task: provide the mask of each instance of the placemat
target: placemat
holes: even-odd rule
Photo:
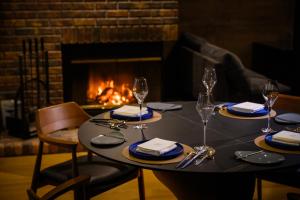
[[[129,146],[125,147],[122,151],[122,155],[128,159],[134,161],[147,164],[157,164],[155,165],[167,164],[179,162],[190,152],[193,151],[193,148],[187,145],[183,144],[181,144],[183,147],[184,148],[183,153],[175,158],[167,160],[146,160],[137,158],[129,154]]]
[[[254,140],[254,142],[257,146],[261,148],[269,151],[281,153],[294,154],[300,154],[300,151],[296,151],[286,150],[281,149],[270,146],[269,145],[265,143],[265,135],[262,135],[258,137]]]
[[[144,124],[148,123],[152,123],[158,121],[162,118],[162,115],[159,113],[155,111],[153,111],[153,117],[149,119],[145,120],[142,120],[143,125]],[[126,121],[126,125],[127,124],[135,125],[141,123],[138,121]],[[110,112],[107,112],[103,114],[103,118],[106,119],[110,119]]]
[[[240,116],[234,115],[228,112],[226,108],[225,109],[221,109],[219,110],[219,114],[224,115],[222,116],[238,119],[264,119],[268,118],[268,115],[261,116],[257,117],[250,117]],[[275,110],[271,110],[271,117],[275,117],[276,116],[276,112]]]

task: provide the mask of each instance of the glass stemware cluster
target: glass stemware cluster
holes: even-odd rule
[[[273,132],[273,131],[270,125],[271,115],[272,107],[277,99],[278,98],[279,90],[277,82],[273,80],[268,80],[266,84],[264,86],[262,90],[262,95],[265,101],[265,105],[267,106],[268,110],[268,119],[267,126],[266,128],[262,128],[261,131],[264,133],[268,133]]]
[[[212,67],[206,67],[204,73],[202,80],[202,82],[206,88],[206,92],[202,93],[202,92],[199,93],[198,98],[196,105],[196,109],[202,120],[203,126],[203,144],[201,147],[206,149],[211,148],[212,150],[212,147],[207,146],[206,143],[206,130],[208,121],[210,117],[214,111],[214,107],[215,107],[212,101],[212,92],[213,88],[215,85],[217,80],[216,77],[216,73],[214,68]]]
[[[139,129],[143,129],[147,128],[145,124],[142,124],[142,108],[143,102],[146,97],[148,94],[148,87],[146,78],[142,77],[138,77],[134,79],[133,90],[133,94],[137,100],[138,103],[140,108],[139,121],[140,123],[136,126],[133,127]]]

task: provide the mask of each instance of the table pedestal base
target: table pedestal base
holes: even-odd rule
[[[253,195],[255,188],[255,176],[251,174],[240,173],[226,174],[216,174],[204,173],[200,174],[194,173],[175,172],[157,171],[152,171],[155,175],[162,183],[168,187],[179,200],[216,200],[220,199],[241,200],[252,200]]]

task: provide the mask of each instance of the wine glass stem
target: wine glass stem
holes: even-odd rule
[[[268,130],[270,130],[270,126],[271,112],[271,106],[268,106],[268,122],[267,126]]]
[[[142,102],[139,104],[140,108],[140,118],[139,116],[140,122],[140,126],[142,122]]]
[[[207,122],[203,122],[203,126],[204,124],[203,129],[203,145],[206,146],[206,132]]]

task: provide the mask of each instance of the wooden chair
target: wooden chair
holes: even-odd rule
[[[290,168],[283,170],[279,170],[265,174],[258,174],[257,177],[257,190],[258,200],[262,200],[262,180],[265,180],[294,187],[299,187],[300,189],[300,168],[298,167],[292,167],[294,168]],[[283,94],[279,94],[278,98],[275,103],[273,107],[275,109],[281,109],[290,112],[300,113],[300,97],[296,96],[287,95]],[[294,194],[294,196],[297,196],[297,194]]]
[[[273,107],[275,109],[282,109],[286,111],[291,112],[300,113],[300,97],[296,96],[287,95],[283,94],[279,94],[278,98],[275,103]]]
[[[38,133],[38,137],[40,141],[31,185],[31,189],[35,194],[39,187],[46,185],[54,185],[56,186],[66,181],[79,175],[86,175],[91,177],[91,178],[86,187],[86,200],[94,196],[135,178],[138,177],[139,195],[141,200],[145,199],[144,195],[143,174],[141,169],[108,160],[99,156],[93,156],[91,152],[84,156],[77,157],[76,152],[79,143],[78,141],[77,132],[73,130],[91,117],[77,104],[74,101],[40,109],[36,112],[36,124]],[[47,143],[64,147],[71,151],[72,159],[41,170],[41,166],[43,151],[43,143]],[[80,191],[75,191],[74,195],[75,199],[79,199]]]
[[[83,192],[82,191],[82,196],[79,198],[85,200],[85,185],[89,182],[90,178],[89,176],[79,176],[74,178],[73,178],[59,185],[42,196],[40,198],[32,189],[28,189],[27,192],[28,195],[30,200],[51,200],[55,199],[61,195],[71,190],[73,190],[81,188]]]

